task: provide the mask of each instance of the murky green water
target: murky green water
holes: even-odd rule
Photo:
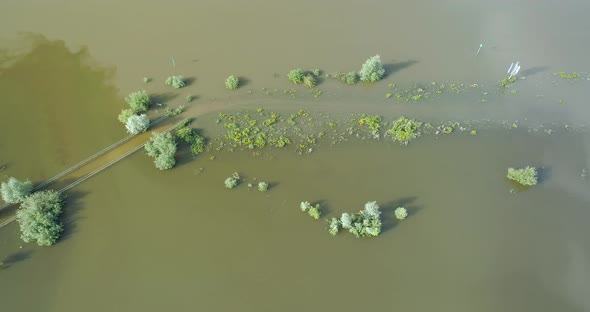
[[[580,130],[588,121],[588,80],[564,81],[552,74],[561,71],[588,72],[586,1],[524,3],[452,1],[415,3],[411,1],[321,2],[304,0],[296,3],[254,1],[230,4],[211,1],[149,1],[52,3],[7,1],[0,15],[5,24],[0,35],[12,39],[20,30],[44,35],[2,41],[0,72],[0,161],[7,166],[0,174],[42,181],[124,136],[124,129],[116,119],[126,93],[144,88],[161,102],[172,106],[183,104],[187,95],[196,95],[186,114],[197,117],[195,126],[208,135],[215,134],[215,111],[262,107],[287,114],[301,109],[343,118],[362,111],[392,118],[404,114],[432,121],[454,119],[488,119],[499,127],[478,131],[477,137],[461,131],[449,136],[427,136],[406,147],[382,141],[353,140],[332,146],[321,141],[310,155],[298,156],[293,150],[267,151],[255,159],[250,152],[225,150],[191,160],[182,154],[175,169],[163,173],[154,169],[151,160],[140,152],[68,192],[65,239],[49,249],[21,243],[16,223],[0,229],[0,296],[4,308],[17,311],[159,311],[163,310],[262,311],[345,311],[362,309],[430,311],[589,311],[590,249],[588,226],[589,182],[580,176],[590,165],[590,135]],[[348,87],[332,80],[319,81],[323,95],[316,98],[298,86],[295,98],[283,91],[294,87],[283,77],[292,67],[319,68],[326,72],[357,70],[366,57],[380,53],[389,72],[384,82]],[[384,233],[376,239],[357,239],[346,233],[331,238],[323,221],[316,221],[299,211],[298,204],[305,200],[321,203],[326,218],[360,210],[366,201],[376,200],[384,210]],[[429,84],[465,83],[464,93],[449,93],[416,103],[398,103],[384,94]],[[541,184],[514,195],[504,176],[507,166],[543,166]],[[503,95],[495,86],[509,64],[517,59],[523,63],[522,79]],[[190,77],[190,86],[179,90],[167,89],[162,82],[171,73]],[[223,80],[232,73],[247,79],[236,93],[223,89]],[[232,191],[223,188],[223,180],[237,170],[247,181]],[[401,223],[393,220],[393,208],[406,205],[411,216]],[[268,181],[272,187],[266,194],[247,187],[247,182]],[[524,126],[537,126],[548,123],[533,134]],[[501,125],[516,122],[519,127],[510,131]],[[155,79],[144,85],[142,77]],[[476,57],[479,43],[485,46]],[[396,82],[395,91],[386,86]]]

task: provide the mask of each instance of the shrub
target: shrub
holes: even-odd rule
[[[194,131],[195,130],[186,126],[187,122],[183,122],[184,126],[179,128],[177,127],[176,133],[176,137],[190,145],[191,155],[195,156],[203,152],[205,145],[205,139]]]
[[[379,130],[381,126],[381,117],[378,115],[372,116],[368,116],[364,115],[358,120],[359,125],[366,125],[374,132]]]
[[[295,70],[291,70],[288,75],[288,79],[294,83],[297,84],[303,83],[304,79],[304,75],[302,70],[300,69],[293,69]]]
[[[144,89],[143,91],[138,91],[130,93],[125,99],[125,100],[130,106],[133,111],[133,113],[141,113],[147,111],[149,107],[150,102],[150,98]]]
[[[118,119],[121,123],[126,124],[129,117],[135,115],[134,110],[130,108],[126,109],[123,109],[119,115],[118,114]]]
[[[320,69],[313,69],[311,72],[313,75],[317,77],[320,76],[321,72]]]
[[[305,201],[306,202],[301,202],[300,207],[300,209],[304,212],[306,212],[307,211],[310,216],[317,220],[318,219],[319,219],[321,215],[320,206],[321,205],[317,204],[314,206],[312,206],[309,202]]]
[[[312,89],[310,88],[314,88],[316,85],[316,80],[314,76],[310,75],[307,75],[303,78],[303,82],[306,87]]]
[[[374,55],[376,56],[371,57],[363,64],[359,73],[360,80],[366,82],[373,82],[381,80],[385,74],[385,70],[383,66],[379,55]]]
[[[416,121],[412,119],[408,119],[403,116],[393,122],[391,128],[388,132],[392,137],[394,141],[396,141],[406,145],[412,140],[420,136],[421,134],[419,130],[422,124],[421,122]]]
[[[328,220],[329,226],[329,233],[333,236],[337,235],[339,231],[340,227],[340,222],[338,219],[334,218],[332,218],[329,222]]]
[[[349,72],[345,74],[344,78],[344,82],[350,85],[356,84],[358,82],[358,78],[359,78],[356,72]]]
[[[407,209],[403,207],[399,207],[394,210],[395,217],[399,220],[402,220],[406,218],[408,215]]]
[[[169,117],[173,116],[177,116],[178,115],[184,111],[184,106],[180,105],[182,106],[176,107],[178,108],[173,109],[169,107],[167,107],[164,111],[165,116]]]
[[[21,237],[25,242],[36,241],[39,246],[49,246],[57,242],[63,231],[63,226],[59,220],[62,210],[62,206],[63,202],[58,192],[52,191],[44,191],[35,193],[25,199],[22,203],[16,214],[17,221],[20,227]]]
[[[525,186],[532,186],[538,184],[537,175],[537,170],[535,167],[527,166],[528,167],[518,169],[508,168],[507,178]]]
[[[10,177],[7,182],[2,182],[1,184],[0,191],[2,198],[6,203],[13,204],[20,203],[24,201],[30,194],[33,188],[32,182],[28,180],[24,181],[21,181],[13,177]]]
[[[225,87],[230,90],[234,90],[238,88],[239,86],[239,78],[236,77],[232,75],[228,77],[225,82]]]
[[[150,140],[146,143],[144,147],[148,155],[154,158],[155,167],[161,170],[171,169],[175,164],[175,160],[174,155],[176,153],[177,147],[175,140],[170,133],[161,133],[153,132]]]
[[[367,202],[364,209],[355,214],[351,215],[347,213],[342,213],[340,220],[333,218],[330,222],[329,232],[333,235],[337,234],[340,227],[347,230],[352,234],[358,238],[363,237],[371,237],[378,236],[381,231],[382,223],[380,217],[381,213],[379,207],[375,201],[371,202]]]
[[[238,173],[236,172],[234,172],[232,176],[229,177],[224,181],[225,185],[226,188],[231,189],[235,187],[239,184],[240,180],[240,177]]]
[[[168,77],[165,81],[165,84],[173,87],[178,89],[186,86],[186,83],[183,77],[184,76],[178,75],[176,76],[172,76]]]
[[[140,115],[133,115],[128,118],[125,126],[128,132],[129,133],[134,135],[145,132],[148,128],[150,123],[148,117],[144,114]]]
[[[268,190],[269,184],[266,182],[261,181],[261,182],[258,183],[258,190],[261,192],[266,192]]]

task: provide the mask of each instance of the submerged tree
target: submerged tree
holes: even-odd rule
[[[381,80],[385,74],[385,70],[383,66],[379,55],[374,55],[376,56],[371,57],[363,64],[359,73],[359,77],[361,81],[368,82],[375,82]]]
[[[2,182],[0,189],[0,192],[3,200],[7,203],[12,204],[21,203],[31,192],[33,188],[32,184],[29,180],[21,181],[13,177],[10,177],[7,182]]]
[[[135,135],[144,132],[148,129],[150,122],[149,123],[149,118],[144,114],[140,115],[133,115],[128,118],[125,126],[128,132],[129,133]]]
[[[125,99],[126,101],[130,106],[134,113],[140,113],[144,112],[148,110],[150,101],[150,98],[144,89],[143,91],[138,91],[130,93]]]
[[[63,226],[59,220],[62,210],[63,200],[56,191],[50,190],[35,193],[25,199],[22,203],[16,214],[16,219],[19,224],[21,233],[21,237],[25,242],[36,241],[39,246],[49,246],[57,242],[63,231]]]
[[[535,167],[528,166],[519,169],[511,168],[508,169],[507,178],[525,186],[531,186],[536,185],[538,181],[537,176],[537,170]]]
[[[171,169],[175,164],[175,160],[174,156],[176,152],[177,148],[176,142],[173,136],[169,133],[161,133],[153,132],[152,136],[148,142],[146,143],[144,147],[148,155],[154,158],[155,167],[161,170]]]

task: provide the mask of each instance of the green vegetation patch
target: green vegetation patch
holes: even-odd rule
[[[149,156],[153,157],[156,168],[163,170],[171,169],[176,163],[174,156],[177,150],[177,145],[175,140],[171,133],[164,133],[153,132],[151,137],[149,141],[145,144],[144,148]]]
[[[289,80],[296,84],[300,84],[304,82],[304,78],[305,76],[302,70],[303,69],[297,68],[299,69],[294,69],[289,72],[287,76]]]
[[[559,72],[558,74],[562,79],[569,80],[573,80],[578,79],[580,78],[580,74],[576,72],[569,73],[565,72]]]
[[[24,181],[19,180],[14,177],[10,177],[7,182],[2,182],[0,189],[1,196],[4,201],[9,204],[15,204],[23,202],[29,195],[33,189],[33,185],[31,181],[28,180]]]
[[[382,63],[379,55],[375,55],[375,56],[368,58],[362,66],[359,72],[359,77],[361,81],[366,82],[375,82],[381,80],[385,74],[385,70]]]
[[[512,84],[516,82],[517,80],[518,79],[514,76],[510,77],[505,77],[501,80],[498,83],[499,87],[503,88],[504,89],[508,88]]]
[[[234,76],[235,75],[230,75],[225,81],[225,87],[230,90],[236,90],[239,86],[239,78]]]
[[[133,111],[133,113],[140,113],[145,112],[148,110],[151,99],[144,89],[143,91],[138,91],[130,93],[125,99],[125,100],[129,105]]]
[[[300,203],[300,208],[303,212],[307,212],[311,217],[317,220],[320,218],[321,214],[320,207],[319,203],[314,206],[309,203],[310,202],[305,201]]]
[[[538,184],[537,174],[537,170],[535,167],[527,166],[526,167],[517,169],[513,168],[508,168],[508,172],[506,177],[510,180],[514,181],[524,186],[532,186]]]
[[[387,132],[391,136],[393,140],[401,143],[402,144],[407,145],[409,142],[418,137],[421,136],[420,128],[422,123],[417,121],[413,119],[408,119],[403,116],[392,122],[391,129]]]
[[[182,88],[186,86],[186,83],[184,77],[180,75],[176,75],[168,77],[167,78],[165,81],[165,84],[172,87],[177,89]]]
[[[342,229],[347,230],[357,238],[366,237],[375,237],[379,235],[382,227],[381,214],[380,208],[375,201],[365,203],[364,209],[354,214],[343,213],[340,218],[341,219],[333,218],[328,221],[329,225],[329,233],[334,236]]]
[[[56,243],[63,231],[63,226],[59,220],[62,213],[63,200],[57,192],[52,190],[36,192],[24,199],[16,214],[16,219],[20,227],[22,241],[28,242],[34,241],[40,246],[50,246]]]

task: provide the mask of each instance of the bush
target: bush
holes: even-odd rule
[[[161,133],[153,132],[150,140],[146,143],[144,147],[148,155],[154,158],[155,167],[161,170],[171,169],[175,164],[175,160],[174,155],[177,149],[177,145],[174,139],[170,133]]]
[[[333,217],[332,219],[328,221],[329,225],[329,233],[333,236],[337,235],[340,229],[340,225],[341,225],[339,220]]]
[[[406,218],[408,215],[407,209],[403,207],[397,207],[394,212],[395,216],[398,220],[402,220]]]
[[[385,74],[385,70],[383,66],[379,55],[374,55],[376,56],[371,57],[363,64],[361,69],[359,73],[360,80],[366,82],[375,82],[381,80]]]
[[[186,125],[182,127],[176,129],[176,137],[190,145],[191,155],[195,156],[203,152],[205,145],[205,139],[194,131],[194,129],[188,128]]]
[[[537,175],[537,170],[535,167],[527,166],[528,167],[518,169],[508,168],[507,178],[525,186],[532,186],[538,184]]]
[[[175,76],[171,76],[169,77],[165,80],[165,84],[173,87],[178,89],[186,86],[185,80],[184,80],[183,76],[179,75]]]
[[[320,69],[313,69],[311,72],[314,76],[319,77],[321,73]]]
[[[236,77],[232,75],[228,77],[225,82],[225,87],[230,90],[234,90],[238,88],[239,86],[239,78]]]
[[[138,91],[130,93],[125,99],[125,100],[130,106],[133,111],[133,113],[141,113],[147,111],[149,107],[150,102],[150,98],[147,94],[145,90],[141,90],[143,91]]]
[[[329,233],[332,235],[336,235],[340,228],[347,230],[358,238],[363,237],[371,237],[378,236],[381,231],[382,223],[380,217],[381,213],[379,207],[375,201],[371,202],[367,202],[364,209],[355,214],[351,215],[347,213],[342,213],[340,220],[333,218],[329,223]]]
[[[63,226],[59,220],[62,210],[63,202],[58,192],[52,191],[44,191],[35,193],[25,199],[22,203],[16,214],[17,221],[20,227],[21,237],[25,242],[36,241],[39,246],[49,246],[57,242],[63,231]]]
[[[339,72],[328,74],[325,76],[328,78],[336,79],[344,83],[351,85],[356,84],[358,81],[358,77],[356,72],[352,71],[352,72],[345,73]]]
[[[236,172],[234,172],[232,176],[227,178],[224,182],[226,188],[231,189],[235,187],[239,184],[240,180],[240,177],[238,173]]]
[[[266,182],[261,181],[261,182],[258,183],[258,190],[261,192],[266,192],[268,190],[269,184]]]
[[[304,212],[308,212],[309,215],[315,219],[319,219],[321,215],[320,206],[321,205],[317,204],[314,206],[312,206],[309,202],[305,201],[306,202],[301,202],[300,207],[300,209]]]
[[[305,86],[311,89],[315,87],[316,85],[316,80],[314,76],[310,75],[306,75],[303,79],[303,82]]]
[[[304,79],[304,75],[302,70],[300,69],[293,69],[295,70],[291,70],[288,75],[288,79],[294,83],[297,84],[303,83]]]
[[[148,128],[150,123],[148,117],[144,114],[140,115],[133,115],[128,118],[125,126],[128,132],[129,133],[134,135],[145,132]]]
[[[2,182],[1,184],[0,191],[2,198],[6,203],[13,204],[20,203],[24,201],[30,194],[33,188],[32,182],[28,180],[24,181],[21,181],[13,177],[10,177],[7,182]]]
[[[134,110],[131,108],[127,108],[129,109],[123,109],[119,115],[118,114],[118,119],[121,123],[126,124],[129,117],[135,115]]]
[[[388,132],[392,137],[394,141],[396,141],[406,145],[412,140],[420,136],[421,134],[419,129],[423,123],[416,121],[412,119],[408,119],[403,116],[393,122],[391,128]]]

